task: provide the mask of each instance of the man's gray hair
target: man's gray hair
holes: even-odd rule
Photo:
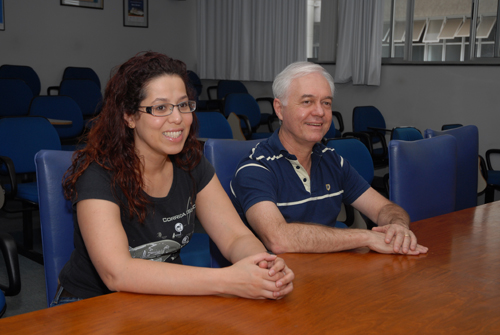
[[[277,75],[273,83],[272,88],[274,97],[280,100],[284,104],[282,105],[287,105],[288,91],[292,81],[297,78],[308,75],[312,73],[319,73],[323,75],[330,85],[332,97],[334,93],[334,81],[332,76],[321,66],[310,62],[303,61],[301,62],[296,62],[289,65],[281,72]]]

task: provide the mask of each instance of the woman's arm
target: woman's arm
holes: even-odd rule
[[[235,209],[216,176],[214,176],[207,186],[203,190],[198,193],[196,203],[196,213],[205,230],[215,243],[223,255],[233,264],[248,256],[263,252],[266,252],[266,248],[244,224]],[[278,258],[276,261],[269,265],[271,275],[284,272],[285,278],[281,280],[281,284],[285,285],[292,282],[294,276],[292,271],[287,267],[282,259]],[[263,264],[258,264],[262,267],[267,267]]]
[[[84,241],[92,262],[106,286],[113,291],[123,291],[153,294],[186,295],[233,294],[250,298],[277,298],[287,293],[281,288],[276,287],[276,276],[271,277],[268,270],[260,268],[256,265],[263,261],[273,262],[276,256],[263,253],[243,259],[238,266],[240,270],[226,274],[229,270],[185,266],[176,264],[164,263],[132,258],[128,249],[128,241],[120,219],[120,211],[118,205],[105,200],[90,199],[77,202],[77,212],[79,225]]]

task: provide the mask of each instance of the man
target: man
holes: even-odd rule
[[[403,209],[379,194],[341,157],[333,149],[325,147],[320,142],[332,123],[331,107],[334,89],[333,77],[319,65],[306,62],[298,62],[290,65],[277,76],[273,84],[274,108],[282,126],[270,138],[258,144],[240,164],[232,181],[232,201],[241,216],[260,238],[269,250],[277,254],[291,252],[333,252],[363,247],[382,253],[396,253],[414,255],[427,252],[427,248],[417,244],[417,238],[409,228],[409,216]],[[342,202],[350,204],[378,225],[371,230],[361,229],[342,229],[334,227]]]

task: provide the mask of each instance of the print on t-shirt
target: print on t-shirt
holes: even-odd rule
[[[150,260],[163,262],[170,256],[173,260],[177,257],[176,253],[180,251],[181,247],[188,243],[191,236],[194,230],[194,217],[192,218],[196,206],[191,202],[191,198],[189,197],[186,205],[186,209],[184,212],[168,217],[163,217],[161,220],[162,231],[156,233],[156,236],[159,240],[141,245],[133,248],[129,246],[129,251],[133,259],[134,258],[148,259]]]

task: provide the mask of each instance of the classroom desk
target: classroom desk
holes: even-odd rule
[[[71,120],[67,120],[55,119],[48,118],[49,122],[53,125],[71,125],[73,124]]]
[[[134,333],[149,334],[188,334],[199,333],[222,334],[464,334],[500,334],[500,202],[497,202],[413,223],[412,228],[422,244],[430,248],[428,254],[418,256],[384,255],[361,249],[331,254],[284,254],[284,258],[295,273],[294,292],[280,301],[246,299],[216,296],[194,297],[153,296],[124,293],[117,293],[0,320],[0,333],[39,334],[76,334],[80,333],[101,334]]]

